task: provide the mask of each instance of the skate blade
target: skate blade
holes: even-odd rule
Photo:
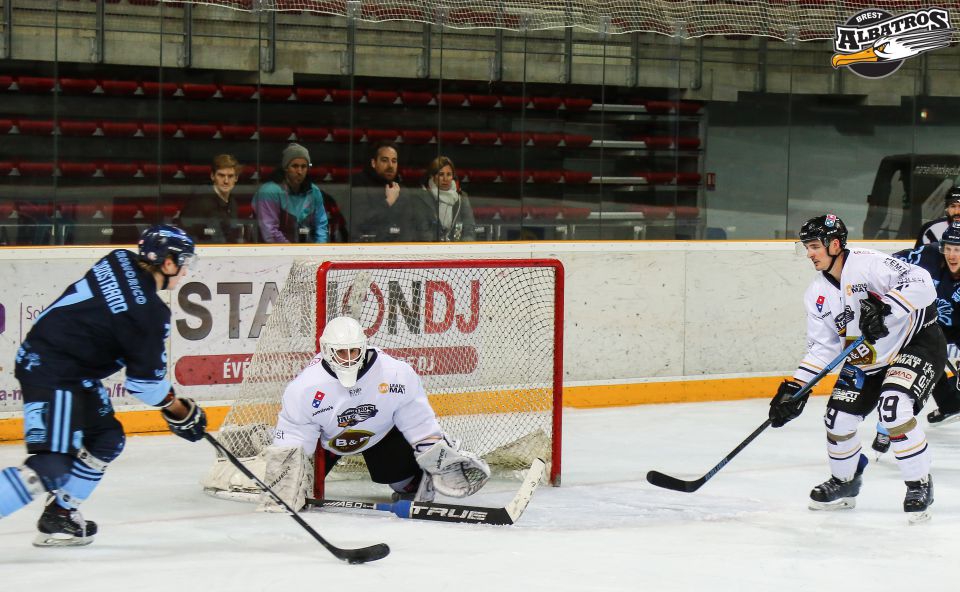
[[[954,423],[960,421],[960,412],[938,422],[932,423],[928,422],[929,427],[938,427],[943,426]]]
[[[829,511],[851,509],[855,508],[856,504],[856,498],[852,497],[841,498],[832,502],[820,502],[812,500],[810,501],[808,506],[810,510],[819,511]]]
[[[907,514],[909,524],[912,525],[920,524],[928,521],[931,519],[931,515],[929,511],[925,511],[921,512],[912,512]]]
[[[93,541],[94,537],[77,537],[60,533],[61,534],[51,534],[39,533],[33,542],[33,546],[40,547],[54,547],[81,546],[90,545]]]

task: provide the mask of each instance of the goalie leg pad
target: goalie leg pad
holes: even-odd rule
[[[263,452],[266,467],[264,483],[282,500],[295,510],[299,510],[305,505],[307,496],[312,493],[312,489],[314,477],[314,466],[311,458],[299,447],[287,447],[269,446]],[[276,512],[286,512],[282,505],[278,504],[268,495],[264,493],[257,511]]]
[[[490,478],[491,473],[488,464],[472,452],[461,450],[459,442],[445,437],[417,454],[417,462],[432,478],[433,486],[440,494],[451,497],[465,497],[478,492]]]

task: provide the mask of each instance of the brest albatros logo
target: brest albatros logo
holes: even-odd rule
[[[833,68],[847,67],[861,77],[876,79],[891,75],[901,67],[904,60],[932,50],[948,47],[954,30],[950,26],[948,10],[940,8],[927,8],[895,16],[883,9],[869,9],[861,11],[836,28],[834,43],[835,52],[831,61]]]

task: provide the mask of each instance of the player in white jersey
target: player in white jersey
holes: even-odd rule
[[[807,352],[790,381],[784,381],[771,402],[770,417],[773,427],[780,427],[800,414],[808,396],[794,399],[793,395],[842,351],[846,344],[863,335],[867,340],[846,358],[827,405],[825,420],[831,478],[811,490],[811,509],[837,509],[854,507],[867,459],[862,452],[856,428],[876,408],[881,424],[888,430],[901,475],[908,486],[903,508],[914,522],[928,517],[927,509],[934,499],[930,473],[930,454],[924,432],[914,415],[914,401],[925,400],[942,373],[946,358],[946,342],[937,321],[936,292],[928,271],[869,249],[846,249],[847,229],[841,220],[833,215],[815,217],[801,226],[799,246],[819,273],[803,295],[807,316]]]
[[[367,345],[364,331],[357,321],[349,317],[338,317],[327,323],[320,341],[320,354],[286,387],[272,445],[266,449],[266,477],[276,492],[294,508],[301,508],[311,482],[309,457],[317,450],[323,450],[322,466],[327,473],[343,455],[363,454],[372,481],[390,485],[396,496],[430,502],[435,491],[451,497],[464,497],[477,491],[489,480],[490,470],[485,461],[470,452],[461,450],[458,443],[443,432],[430,405],[419,377],[409,364]]]

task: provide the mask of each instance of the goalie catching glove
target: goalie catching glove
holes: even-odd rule
[[[418,442],[415,447],[417,463],[431,479],[435,490],[442,495],[458,498],[466,497],[479,491],[490,478],[491,472],[487,463],[472,452],[461,450],[459,441],[444,436],[440,439],[431,439]]]

